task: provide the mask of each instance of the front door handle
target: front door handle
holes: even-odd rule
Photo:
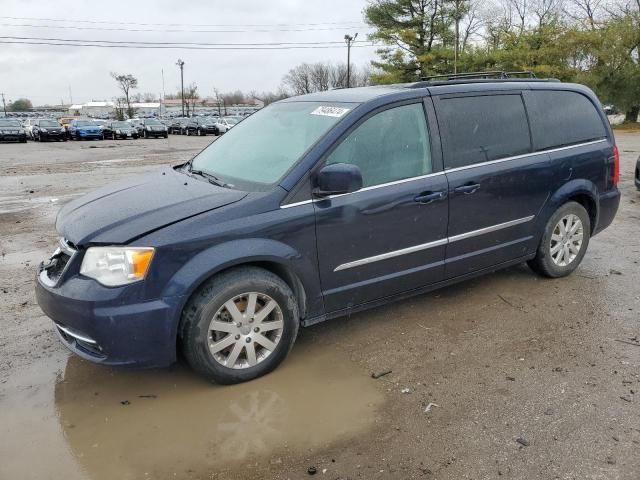
[[[462,193],[467,195],[475,193],[480,187],[480,184],[477,184],[470,183],[454,188],[454,192],[457,193]]]
[[[447,194],[443,191],[439,191],[435,192],[427,191],[429,192],[423,192],[417,195],[414,199],[417,202],[423,204],[427,204],[437,200],[441,200],[445,198]]]

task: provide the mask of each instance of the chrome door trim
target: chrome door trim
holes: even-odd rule
[[[410,247],[352,261],[337,266],[333,271],[336,272],[392,258],[405,255],[455,242],[507,228],[528,222],[534,219],[534,215],[494,225],[480,229],[449,237],[426,243],[417,245]]]
[[[557,152],[590,145],[597,144],[603,142],[608,142],[607,137],[602,139],[566,146],[532,152],[514,156],[507,157],[500,159],[477,163],[454,168],[446,169],[444,173],[452,173],[478,167],[496,164],[530,157],[545,154]]]
[[[489,233],[513,226],[529,222],[536,216],[532,215],[530,216],[502,223],[476,230],[453,236],[448,238],[448,243],[452,243],[458,241]]]
[[[359,266],[408,254],[444,245],[448,243],[447,237],[442,239],[398,250],[392,251],[386,253],[349,262],[340,265],[335,268],[334,271],[335,272]]]
[[[407,178],[385,183],[362,188],[353,192],[342,194],[332,195],[325,197],[297,202],[280,206],[281,209],[293,207],[327,199],[331,199],[349,195],[357,194],[358,193],[396,185],[418,180],[444,175],[446,173],[441,171],[442,172],[437,172],[414,177]]]

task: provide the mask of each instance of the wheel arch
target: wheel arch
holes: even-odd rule
[[[591,181],[584,179],[576,179],[566,183],[553,193],[547,205],[543,219],[545,224],[557,209],[564,204],[570,201],[575,201],[584,207],[589,215],[591,234],[596,230],[599,216],[598,197],[598,191],[596,185]]]
[[[300,314],[300,320],[304,319],[308,310],[308,290],[305,286],[300,269],[293,264],[292,259],[304,258],[289,246],[272,240],[261,240],[255,239],[237,242],[230,242],[207,249],[194,257],[181,268],[173,277],[165,290],[163,296],[175,296],[178,290],[182,291],[180,304],[176,312],[175,326],[176,340],[179,340],[181,314],[188,302],[203,284],[219,274],[241,267],[252,266],[264,269],[278,276],[291,288],[297,301]]]

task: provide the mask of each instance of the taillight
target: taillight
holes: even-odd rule
[[[614,165],[613,168],[613,185],[617,187],[619,180],[619,168],[620,160],[619,151],[617,145],[614,145],[613,148]]]

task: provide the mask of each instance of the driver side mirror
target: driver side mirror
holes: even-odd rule
[[[338,163],[325,166],[320,170],[316,176],[315,182],[314,195],[321,197],[349,193],[354,192],[362,188],[363,183],[361,171],[359,167],[355,165],[342,163]]]

